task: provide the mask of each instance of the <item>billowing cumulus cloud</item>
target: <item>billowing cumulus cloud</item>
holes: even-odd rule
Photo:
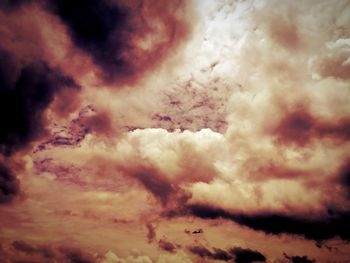
[[[210,0],[172,1],[134,0],[30,1],[4,1],[0,3],[0,217],[0,261],[69,262],[209,262],[221,261],[238,262],[321,262],[350,260],[348,223],[350,212],[349,186],[350,132],[349,86],[350,82],[350,3],[346,1],[277,1],[273,0],[253,1]]]

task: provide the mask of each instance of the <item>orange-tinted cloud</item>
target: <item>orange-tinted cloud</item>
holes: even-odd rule
[[[188,26],[181,16],[181,12],[185,9],[185,1],[178,1],[169,3],[162,1],[146,1],[142,2],[136,1],[127,2],[105,1],[96,1],[92,0],[83,4],[79,3],[72,3],[68,1],[62,1],[55,3],[45,4],[47,9],[59,18],[65,26],[75,45],[90,56],[95,64],[99,66],[100,70],[100,74],[105,80],[119,83],[128,82],[133,82],[156,65],[176,48],[179,42],[186,37],[190,30]],[[76,16],[77,12],[82,15]]]
[[[323,262],[329,260],[346,260],[350,259],[347,226],[350,210],[349,187],[349,79],[348,75],[350,23],[350,5],[342,1],[295,2],[267,1],[147,1],[86,0],[78,3],[64,0],[54,2],[29,1],[0,2],[0,111],[0,150],[1,194],[0,261],[51,261],[68,262],[79,261],[105,263],[118,262],[180,262],[224,260],[237,262],[298,260]]]
[[[176,252],[177,248],[177,246],[172,243],[171,242],[164,239],[160,239],[158,243],[159,248],[162,250],[172,253]]]
[[[300,146],[304,146],[313,141],[323,139],[330,139],[336,142],[347,141],[350,137],[350,118],[343,118],[331,120],[323,120],[312,116],[312,114],[307,110],[303,108],[299,108],[294,111],[286,113],[276,127],[271,131],[276,137],[278,143],[285,144],[294,144]]]

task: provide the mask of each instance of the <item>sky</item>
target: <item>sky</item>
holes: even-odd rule
[[[278,263],[350,262],[350,106],[350,1],[346,0],[160,0],[87,0],[83,1],[3,0],[0,4],[0,263],[43,262],[83,263],[272,262]]]

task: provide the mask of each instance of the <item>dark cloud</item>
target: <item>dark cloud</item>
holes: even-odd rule
[[[184,35],[184,24],[175,18],[174,14],[183,1],[176,1],[176,3],[172,3],[165,1],[158,2],[149,0],[147,1],[131,1],[128,3],[120,1],[98,0],[75,1],[63,0],[46,2],[46,7],[49,11],[58,16],[65,25],[75,45],[90,55],[94,63],[99,66],[102,72],[102,76],[105,80],[110,81],[118,80],[120,82],[137,78],[137,76],[150,68],[166,54],[169,49],[175,45],[178,39]],[[146,48],[139,44],[143,41],[150,40],[150,36],[157,36],[161,33],[164,38],[160,43],[150,43]],[[163,32],[159,32],[159,28],[155,28],[153,23],[156,19],[164,28]]]
[[[350,118],[344,118],[332,121],[328,121],[317,118],[311,115],[307,109],[301,107],[291,112],[286,113],[272,132],[276,137],[278,143],[285,144],[294,144],[298,146],[304,146],[308,144],[315,139],[319,139],[328,138],[337,141],[346,141],[350,139]]]
[[[12,12],[17,10],[23,6],[24,5],[33,2],[33,0],[3,0],[1,1],[0,2],[0,10],[2,10],[6,12]]]
[[[30,244],[22,240],[12,242],[12,247],[17,251],[21,252],[25,254],[31,258],[31,257],[35,258],[35,262],[41,258],[40,262],[57,262],[78,263],[93,263],[95,262],[94,258],[90,254],[83,251],[79,249],[70,247],[56,247],[45,245],[34,245]]]
[[[65,247],[60,247],[59,250],[67,261],[71,263],[94,263],[95,261],[91,255],[84,252],[78,249]]]
[[[19,182],[17,179],[7,167],[0,160],[0,204],[3,204],[11,202],[19,192]]]
[[[30,1],[1,1],[0,8],[5,11],[1,19],[6,28],[8,26],[9,32],[13,32],[14,36],[3,33],[3,41],[0,46],[0,158],[5,158],[11,161],[14,153],[20,150],[24,150],[29,147],[31,142],[38,139],[46,133],[45,125],[46,121],[45,111],[55,99],[58,101],[57,94],[63,90],[79,90],[79,87],[71,77],[64,75],[60,69],[50,67],[46,61],[42,60],[40,51],[41,47],[41,42],[37,41],[38,35],[37,28],[30,25],[17,26],[13,21],[16,15],[12,15],[10,11],[14,11]],[[19,184],[13,173],[9,171],[10,165],[1,164],[1,190],[0,203],[5,203],[11,201],[19,192]],[[36,50],[33,50],[34,45]]]
[[[158,247],[162,250],[172,253],[176,252],[177,248],[174,244],[164,239],[160,239],[158,243]]]
[[[281,234],[292,234],[299,235],[311,240],[327,240],[335,237],[339,237],[344,240],[350,240],[350,232],[347,227],[347,223],[350,219],[350,212],[332,211],[333,215],[310,219],[298,217],[288,216],[283,214],[271,213],[245,214],[230,212],[223,209],[202,204],[194,204],[192,205],[187,205],[182,210],[178,208],[178,211],[167,211],[162,215],[169,217],[184,216],[182,215],[193,216],[205,219],[214,219],[221,218],[233,221],[239,224],[270,234],[278,235]]]
[[[189,246],[188,249],[190,252],[200,257],[215,260],[230,261],[234,261],[238,263],[246,263],[259,261],[260,262],[265,262],[266,260],[265,256],[260,253],[260,252],[249,249],[244,249],[239,247],[235,247],[228,250],[227,251],[219,248],[215,248],[215,247],[211,250],[201,245],[195,245],[193,246]]]
[[[20,241],[14,241],[12,244],[12,246],[15,250],[23,252],[26,254],[31,255],[36,255],[34,254],[41,256],[45,258],[52,258],[56,255],[55,254],[51,248],[47,246],[34,246],[22,240],[18,240]]]
[[[28,244],[24,241],[20,240],[21,241],[14,241],[12,244],[12,245],[16,250],[24,252],[28,254],[32,254],[36,252],[36,249],[32,246]]]
[[[338,171],[338,174],[337,179],[338,179],[340,184],[344,187],[345,191],[345,195],[346,194],[348,199],[350,199],[350,160],[348,160],[342,165],[341,165]]]
[[[27,63],[17,60],[15,56],[6,50],[0,49],[0,115],[1,127],[0,134],[0,153],[8,156],[25,146],[30,142],[38,138],[44,131],[44,111],[53,100],[56,92],[63,88],[79,88],[72,78],[64,75],[60,70],[50,68],[45,62],[41,61]]]
[[[157,171],[152,171],[148,170],[147,172],[146,168],[144,171],[140,171],[134,174],[134,175],[145,187],[147,189],[164,205],[168,203],[170,196],[174,194],[176,191],[175,187],[165,178],[161,176],[158,176]]]
[[[156,230],[154,226],[152,225],[154,224],[148,223],[147,222],[146,227],[148,232],[147,233],[147,237],[148,243],[152,243],[154,240],[156,236]]]
[[[288,256],[288,255],[284,253],[285,258],[289,259],[292,263],[313,263],[316,261],[312,259],[310,259],[306,256]]]
[[[125,173],[134,178],[143,185],[145,189],[151,193],[160,203],[164,207],[170,208],[171,207],[176,207],[185,203],[188,199],[190,197],[188,193],[183,190],[176,184],[172,182],[160,171],[155,168],[142,166],[133,167],[130,165],[127,167],[120,167],[120,169],[125,171]]]
[[[230,253],[226,251],[219,248],[213,248],[213,259],[218,260],[228,261],[228,260],[232,259],[232,255],[230,255]]]
[[[259,262],[265,262],[266,260],[265,256],[259,252],[254,250],[248,249],[244,249],[239,247],[235,247],[235,248],[230,249],[230,253],[234,255],[235,255],[235,261],[236,263],[240,263]]]
[[[112,32],[117,29],[121,30],[126,25],[127,15],[125,10],[115,5],[113,5],[111,1],[104,1],[106,0],[98,1],[94,0],[78,1],[59,0],[52,3],[52,11],[55,13],[65,22],[69,29],[74,41],[81,47],[91,52],[98,47],[104,48],[107,43]],[[122,42],[123,38],[118,40]],[[118,50],[118,45],[115,46]]]
[[[253,216],[249,215],[239,215],[235,221],[239,223],[247,226],[256,230],[260,230],[270,234],[295,234],[303,236],[307,239],[320,240],[325,240],[333,238],[337,236],[345,240],[350,240],[350,231],[348,231],[346,225],[350,218],[350,211],[345,213],[340,213],[332,217],[315,219],[311,220],[295,217],[295,218],[288,216],[276,214],[265,214]]]
[[[194,254],[203,258],[213,258],[213,254],[210,250],[203,246],[199,245],[194,245],[196,246],[189,246],[188,249],[190,252]]]
[[[121,58],[121,54],[127,47],[125,40],[125,35],[127,28],[127,23],[128,15],[127,11],[115,5],[111,4],[111,1],[102,0],[102,1],[95,0],[79,1],[60,0],[58,1],[51,1],[48,7],[54,13],[64,22],[68,29],[74,43],[79,47],[92,56],[94,62],[110,72],[115,72],[121,75],[126,74],[131,70],[126,60]],[[107,77],[112,78],[112,76]]]

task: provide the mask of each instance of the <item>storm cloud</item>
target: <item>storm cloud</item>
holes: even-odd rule
[[[207,259],[227,261],[239,263],[248,262],[265,262],[266,260],[265,256],[259,252],[254,250],[241,248],[242,247],[234,247],[227,250],[220,249],[215,247],[211,250],[201,245],[188,246],[188,250],[192,253],[202,258],[207,258]]]
[[[63,0],[50,3],[46,3],[46,8],[51,12],[59,17],[66,27],[75,45],[91,56],[94,63],[99,66],[101,76],[107,81],[116,81],[120,83],[138,80],[137,79],[160,62],[159,61],[176,48],[177,43],[185,37],[189,30],[183,20],[175,15],[181,8],[184,4],[183,1],[177,1],[170,3],[163,1],[158,2],[150,0],[144,1],[133,1],[129,2],[119,1],[100,1],[92,0],[81,2],[74,2]]]

